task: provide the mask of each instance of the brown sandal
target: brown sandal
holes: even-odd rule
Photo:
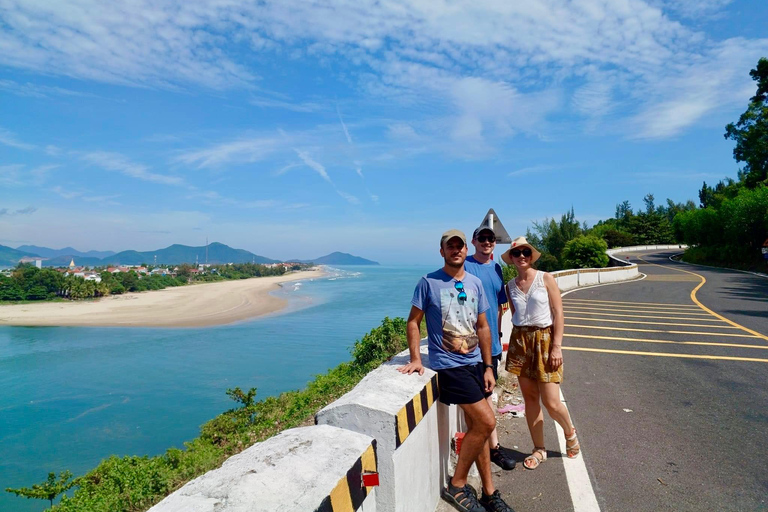
[[[535,447],[531,455],[530,455],[524,459],[523,465],[526,469],[533,470],[537,468],[540,464],[547,460],[547,453],[546,448],[542,447]]]
[[[566,453],[567,457],[572,459],[577,458],[580,452],[580,447],[575,427],[574,426],[571,437],[566,437]]]

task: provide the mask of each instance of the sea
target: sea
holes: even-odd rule
[[[156,455],[198,436],[200,425],[235,405],[225,394],[226,388],[257,388],[257,399],[304,387],[315,376],[351,358],[350,347],[386,317],[407,317],[414,288],[419,278],[439,266],[355,266],[330,268],[326,278],[289,281],[273,294],[287,299],[289,306],[283,312],[227,326],[190,329],[63,327],[0,327],[0,512],[42,511],[48,507],[48,501],[21,498],[3,491],[45,481],[49,472],[71,471],[82,476],[109,455]]]

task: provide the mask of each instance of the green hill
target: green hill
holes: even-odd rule
[[[0,268],[5,267],[15,267],[21,258],[26,257],[34,257],[39,255],[32,253],[17,250],[6,246],[0,245]]]
[[[379,265],[378,262],[355,256],[347,253],[337,252],[333,252],[333,253],[311,260],[311,262],[316,264],[337,265]]]
[[[153,251],[140,252],[136,251],[124,251],[105,258],[101,261],[101,265],[109,264],[136,265],[143,263],[153,264],[156,256],[157,264],[174,265],[184,263],[206,263],[206,246],[197,247],[175,244],[166,248]],[[207,258],[207,263],[274,263],[279,262],[241,249],[235,249],[223,244],[215,242],[208,245]]]

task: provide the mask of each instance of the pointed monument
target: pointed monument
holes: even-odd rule
[[[493,209],[491,208],[487,213],[479,226],[486,227],[494,232],[498,243],[511,243],[512,240]]]
[[[76,266],[73,258],[72,257],[70,264],[69,263],[69,268],[75,268],[75,266]]]

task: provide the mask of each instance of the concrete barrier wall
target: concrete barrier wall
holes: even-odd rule
[[[447,481],[453,454],[451,442],[456,432],[465,430],[462,413],[456,406],[446,406],[438,401],[437,376],[430,368],[425,339],[421,341],[422,360],[427,368],[423,376],[400,374],[396,369],[410,361],[407,350],[367,375],[355,388],[317,413],[315,426],[288,430],[227,460],[222,467],[191,481],[150,510],[154,512],[274,512],[392,512],[433,511],[438,503],[440,490]],[[552,273],[561,292],[592,285],[630,280],[639,277],[638,266],[612,256],[618,252],[672,249],[686,246],[638,246],[613,249],[607,252],[617,266],[598,269],[572,269]],[[362,487],[362,472],[379,472],[379,487]],[[508,339],[512,330],[511,317],[508,311],[502,318],[503,339]]]
[[[396,369],[409,361],[409,353],[405,351],[369,374],[352,390],[317,413],[316,422],[321,425],[331,425],[361,433],[376,439],[380,482],[376,497],[378,511],[393,511],[432,510],[437,502],[441,485],[441,473],[436,470],[447,465],[449,456],[448,450],[450,435],[448,421],[444,411],[438,411],[438,390],[436,373],[428,368],[421,377],[417,374],[403,375]],[[425,366],[430,366],[425,343],[422,349],[422,358]]]
[[[292,428],[264,442],[256,444],[227,460],[222,466],[191,481],[152,508],[150,512],[358,512],[376,512],[376,487],[362,487],[362,473],[377,471],[376,440],[370,436],[330,426]]]

